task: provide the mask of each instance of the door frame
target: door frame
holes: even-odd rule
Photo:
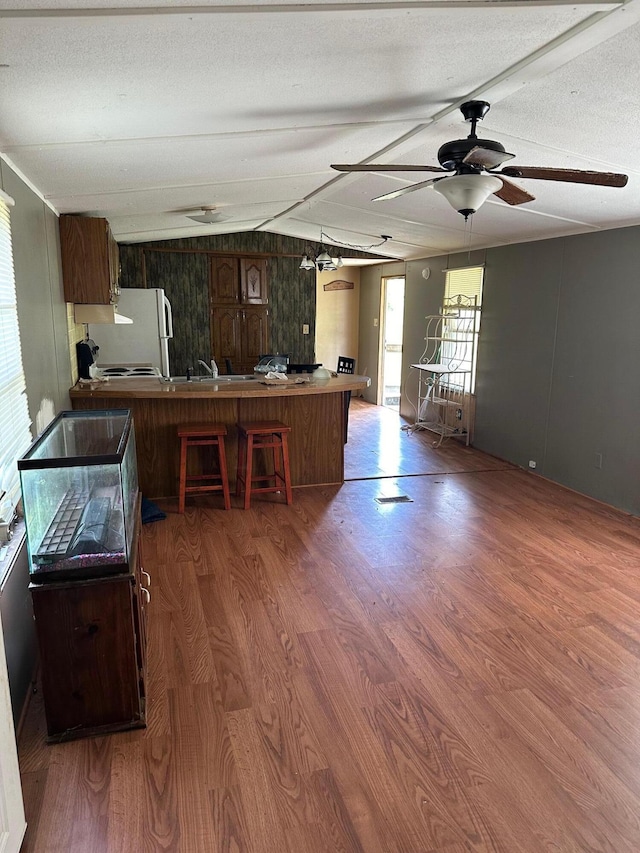
[[[384,379],[384,365],[385,351],[386,325],[387,281],[395,279],[403,279],[405,283],[405,292],[406,290],[406,274],[400,274],[387,275],[381,277],[380,298],[378,348],[378,378],[376,400],[376,404],[380,406],[384,405],[383,401],[385,384]],[[404,331],[403,338],[402,344],[404,344]]]

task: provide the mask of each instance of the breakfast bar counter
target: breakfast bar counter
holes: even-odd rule
[[[235,475],[237,456],[237,422],[242,421],[279,420],[291,426],[290,449],[292,486],[340,484],[344,481],[344,442],[345,392],[365,389],[370,383],[369,377],[341,374],[328,379],[315,380],[306,375],[291,375],[287,384],[265,384],[258,379],[233,381],[226,378],[173,382],[155,378],[119,379],[75,385],[70,391],[73,409],[128,409],[132,411],[135,429],[140,489],[148,499],[177,496],[179,461],[178,424],[222,422],[227,428],[226,451],[231,487],[235,487]]]

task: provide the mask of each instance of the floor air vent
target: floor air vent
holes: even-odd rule
[[[414,501],[407,495],[396,495],[398,496],[384,497],[379,497],[375,498],[375,501],[381,504],[390,504],[412,502]]]

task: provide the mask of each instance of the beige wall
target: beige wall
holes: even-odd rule
[[[57,216],[42,199],[9,165],[4,159],[0,158],[0,187],[16,201],[11,210],[11,219],[19,327],[29,410],[34,435],[42,431],[57,412],[70,408],[68,390],[72,382],[69,345],[67,307],[64,301],[62,286]],[[4,638],[14,718],[17,722],[31,685],[36,661],[36,642],[30,594],[26,544],[22,542],[0,592]]]
[[[316,361],[331,370],[335,370],[339,354],[357,359],[358,351],[360,285],[360,267],[343,267],[336,271],[318,273],[316,283],[317,296],[316,309],[316,332],[315,349]],[[353,289],[324,291],[324,286],[334,281],[346,281],[354,283]]]
[[[42,431],[58,411],[70,408],[68,390],[72,383],[69,356],[67,309],[63,296],[58,229],[58,217],[4,160],[0,159],[0,187],[15,199],[15,206],[10,209],[18,311],[22,356],[29,410],[34,436]]]

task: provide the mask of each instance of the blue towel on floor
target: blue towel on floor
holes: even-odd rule
[[[142,496],[141,511],[142,523],[144,524],[165,519],[166,515],[156,504]]]

